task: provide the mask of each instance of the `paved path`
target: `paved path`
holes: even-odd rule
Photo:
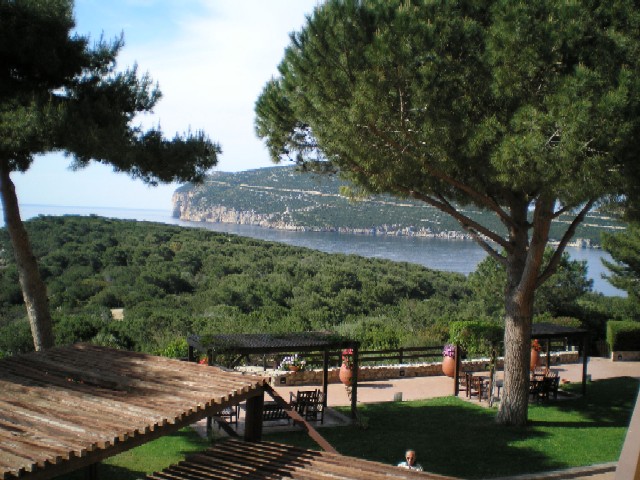
[[[402,401],[424,399],[452,395],[454,386],[451,378],[443,376],[433,376],[431,377],[417,377],[364,382],[358,385],[358,402],[365,403],[375,403],[389,401],[393,401],[397,394],[402,394]],[[606,358],[593,357],[588,362],[587,373],[594,380],[616,377],[629,376],[640,379],[640,362],[613,362]],[[329,384],[327,398],[329,406],[349,406],[350,402],[345,388],[341,383]],[[565,379],[571,382],[580,382],[582,378],[582,363],[552,366],[552,369],[558,371],[561,380]],[[285,386],[278,386],[274,389],[288,401],[290,391],[295,392],[299,387]],[[300,389],[307,389],[311,386],[301,386]]]

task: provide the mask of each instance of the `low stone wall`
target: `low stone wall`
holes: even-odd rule
[[[370,381],[403,378],[443,375],[441,362],[393,365],[381,366],[360,366],[358,377],[358,381]],[[322,384],[323,369],[309,369],[297,372],[269,371],[272,385],[286,385],[290,386]],[[577,363],[579,359],[577,350],[567,352],[551,352],[551,365]],[[480,358],[482,359],[463,360],[461,366],[464,371],[483,371],[489,369],[489,358]],[[330,368],[328,372],[328,383],[338,383],[339,368]],[[546,354],[541,352],[541,363],[546,365]],[[503,358],[498,358],[498,368],[503,368]]]
[[[616,361],[640,361],[640,351],[613,351],[611,354],[611,360],[615,362]]]

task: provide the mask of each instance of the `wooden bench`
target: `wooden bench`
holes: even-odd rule
[[[265,402],[263,406],[263,422],[272,421],[287,420],[287,423],[289,423],[291,419],[288,415],[286,410],[275,402]]]

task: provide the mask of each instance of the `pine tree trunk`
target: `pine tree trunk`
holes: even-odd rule
[[[20,283],[36,350],[43,350],[54,346],[53,332],[46,287],[41,278],[36,259],[32,252],[28,236],[21,219],[14,185],[10,178],[10,171],[4,162],[0,160],[0,194],[3,206],[5,224],[11,239],[18,271]]]
[[[528,415],[529,382],[531,337],[534,297],[538,282],[553,212],[553,199],[540,198],[536,203],[531,224],[528,219],[528,204],[521,199],[513,202],[511,206],[511,213],[514,221],[510,229],[510,242],[513,248],[507,255],[506,262],[507,281],[505,291],[504,384],[502,397],[496,420],[499,424],[521,426],[526,426]],[[528,233],[532,227],[531,241]]]
[[[497,416],[497,422],[506,425],[524,426],[527,422],[528,414],[529,372],[530,354],[531,319],[532,306],[528,304],[521,304],[515,297],[507,300],[505,322],[505,332],[504,381],[503,392]]]

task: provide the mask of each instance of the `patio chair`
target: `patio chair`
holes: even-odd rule
[[[292,391],[290,394],[290,404],[301,416],[307,420],[311,420],[318,421],[322,424],[324,420],[324,394],[318,389],[313,390],[298,390],[295,395]]]
[[[560,377],[556,374],[551,376],[545,376],[541,383],[537,396],[538,401],[548,400],[550,395],[553,395],[554,400],[557,399],[558,390]]]
[[[487,393],[487,389],[485,385],[485,377],[468,374],[468,396],[470,397],[477,396],[479,401],[486,397]]]
[[[466,397],[469,397],[469,372],[459,371],[458,374],[458,392],[465,392]]]

